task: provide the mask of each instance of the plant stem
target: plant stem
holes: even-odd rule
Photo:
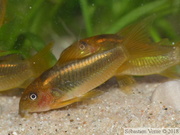
[[[124,26],[138,19],[138,18],[143,16],[149,13],[154,9],[157,8],[162,5],[166,3],[168,1],[166,0],[158,0],[160,1],[155,1],[145,5],[141,7],[135,9],[128,14],[123,17],[116,22],[118,23],[116,23],[106,32],[111,33],[117,32],[116,30],[123,28]]]
[[[92,31],[91,20],[90,22],[91,19],[90,14],[88,10],[88,5],[87,0],[79,0],[80,2],[80,4],[81,8],[85,23],[87,32],[87,36],[91,36],[92,35]]]

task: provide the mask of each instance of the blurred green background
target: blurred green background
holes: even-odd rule
[[[0,20],[4,22],[0,28],[0,45],[1,55],[4,55],[14,53],[20,53],[26,58],[31,56],[33,51],[38,51],[43,48],[43,46],[54,40],[53,35],[56,35],[56,37],[63,40],[64,39],[60,37],[67,37],[66,40],[70,39],[74,41],[83,38],[99,34],[114,33],[118,32],[119,30],[128,25],[145,17],[155,14],[157,18],[154,22],[152,28],[150,29],[150,33],[154,41],[158,41],[162,38],[168,38],[172,41],[175,42],[179,40],[180,32],[180,0],[1,0],[0,5]],[[60,46],[63,46],[63,44],[56,44]],[[5,11],[4,16],[2,11]]]

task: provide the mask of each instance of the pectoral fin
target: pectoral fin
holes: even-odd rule
[[[93,90],[92,90],[83,95],[79,97],[75,97],[75,98],[64,101],[57,101],[59,100],[55,101],[55,103],[50,107],[53,109],[64,107],[71,104],[76,102],[80,102],[87,99],[97,96],[103,93],[105,93],[99,90],[95,89]]]

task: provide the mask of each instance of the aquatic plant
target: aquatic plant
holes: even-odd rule
[[[0,29],[0,50],[5,51],[0,53],[2,55],[14,53],[21,53],[25,57],[29,57],[32,55],[32,51],[38,51],[43,48],[44,45],[52,41],[52,33],[56,33],[59,37],[64,36],[74,37],[78,39],[99,34],[115,33],[125,26],[134,22],[140,19],[150,15],[155,14],[157,18],[153,26],[150,30],[150,33],[154,41],[159,41],[163,37],[169,38],[172,41],[177,41],[179,35],[178,30],[180,27],[177,22],[179,21],[180,4],[180,0],[140,0],[136,1],[132,0],[113,0],[109,1],[99,0],[69,0],[71,1],[63,0],[25,0],[21,1],[17,0],[0,0],[6,2],[6,10],[4,19],[4,23]],[[4,5],[0,4],[1,8]]]

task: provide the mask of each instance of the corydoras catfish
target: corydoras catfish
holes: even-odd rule
[[[0,91],[3,91],[15,88],[24,88],[28,85],[29,85],[33,78],[35,78],[39,76],[42,72],[46,70],[52,66],[51,58],[52,58],[50,51],[52,47],[52,44],[45,46],[44,49],[43,49],[29,59],[22,59],[22,57],[20,55],[16,54],[12,54],[5,56],[1,56],[0,59]]]
[[[28,112],[37,112],[46,111],[58,108],[63,107],[74,102],[80,101],[80,99],[86,95],[89,91],[95,88],[106,81],[113,76],[120,65],[126,61],[127,57],[126,51],[124,49],[122,45],[118,47],[110,50],[95,54],[84,59],[72,61],[65,64],[60,65],[58,63],[53,67],[45,72],[39,77],[30,84],[23,93],[20,102],[19,109],[21,115],[25,114]]]
[[[126,70],[128,61],[146,58],[148,64],[148,57],[163,56],[168,53],[174,50],[179,50],[179,48],[174,49],[170,47],[164,47],[160,44],[157,46],[156,44],[152,44],[147,37],[144,29],[144,25],[140,24],[125,28],[121,33],[114,34],[108,35],[101,35],[89,39],[99,39],[94,41],[89,40],[88,44],[85,42],[78,42],[84,45],[80,47],[83,51],[84,46],[88,46],[88,49],[81,54],[76,52],[74,52],[70,49],[66,49],[62,54],[57,63],[50,69],[46,71],[39,77],[28,86],[24,92],[21,98],[19,106],[19,112],[22,116],[28,113],[46,111],[63,107],[78,101],[80,101],[86,97],[91,96],[91,90],[95,88],[114,76],[120,76]],[[152,65],[158,63],[165,64],[162,62],[172,57],[160,57],[156,60],[150,59]],[[88,45],[90,42],[99,43],[97,46],[99,45],[98,50],[93,43],[93,47]],[[73,53],[66,53],[67,50]],[[175,54],[179,57],[179,52]],[[139,66],[143,65],[140,62]],[[158,69],[161,70],[161,65]],[[101,46],[105,44],[105,47]],[[104,42],[108,40],[109,38],[108,42]]]
[[[180,47],[180,42],[176,42],[173,46],[168,39],[163,39],[157,43],[153,43],[150,39],[148,32],[148,29],[154,20],[154,16],[150,16],[137,23],[128,26],[123,29],[119,32],[115,34],[107,34],[99,35],[83,39],[78,41],[74,43],[64,50],[60,56],[59,62],[64,63],[73,60],[81,59],[98,52],[116,47],[117,43],[128,45],[130,49],[128,51],[131,56],[124,64],[120,67],[116,76],[118,82],[121,86],[119,87],[126,86],[130,85],[135,82],[132,76],[139,76],[157,74],[172,78],[179,78],[180,76],[174,69],[174,66],[178,65],[180,60],[179,55]],[[141,46],[143,51],[148,53],[142,55],[143,52],[139,52],[139,54],[133,52],[140,49],[137,48]],[[149,45],[152,48],[147,51]],[[134,56],[134,54],[139,56]]]

